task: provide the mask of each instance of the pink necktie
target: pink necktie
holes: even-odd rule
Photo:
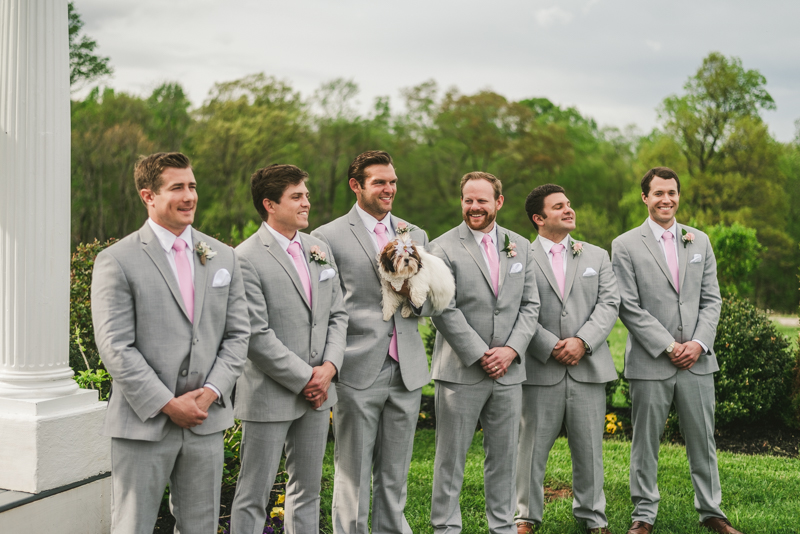
[[[388,242],[388,238],[386,234],[386,227],[381,223],[377,223],[374,230],[377,240],[379,252],[382,251]],[[399,362],[399,354],[397,340],[397,336],[396,325],[393,329],[391,341],[390,340],[389,354],[394,360]]]
[[[312,301],[311,288],[308,270],[305,264],[305,260],[301,246],[296,240],[288,246],[287,252],[291,255],[305,292],[309,305],[311,305]]]
[[[562,252],[565,248],[563,244],[557,243],[552,246],[550,250],[552,254],[552,267],[562,298],[564,297],[565,279],[564,266]]]
[[[499,260],[496,248],[489,234],[485,234],[482,240],[485,252],[489,262],[490,272],[494,293],[496,296],[498,292],[499,272]]]
[[[679,273],[678,262],[675,249],[673,234],[669,231],[665,231],[662,235],[667,262],[676,288],[679,294]]]
[[[187,246],[186,242],[182,238],[177,238],[172,247],[175,252],[175,260],[181,294],[190,320],[193,323],[194,299],[194,290],[191,269],[187,256],[184,252]]]

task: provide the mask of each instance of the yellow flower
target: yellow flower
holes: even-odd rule
[[[277,517],[281,520],[285,519],[284,518],[284,508],[282,507],[273,507],[272,511],[270,513],[270,517],[273,518]]]
[[[608,423],[605,429],[607,433],[613,434],[616,432],[617,426],[613,423]]]
[[[280,494],[282,495],[279,495],[276,501],[276,504],[283,504],[285,501],[285,494]]]
[[[608,414],[605,416],[605,420],[609,423],[616,423],[617,419],[617,417],[615,414],[611,413],[612,414]]]

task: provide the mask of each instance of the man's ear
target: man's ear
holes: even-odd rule
[[[361,187],[358,181],[354,178],[350,178],[348,182],[349,186],[354,193],[358,193],[361,189]]]
[[[275,210],[273,206],[272,201],[266,198],[265,197],[262,201],[263,206],[267,213],[274,213]]]
[[[139,191],[140,197],[146,206],[150,206],[154,200],[155,194],[152,190],[147,189],[143,189]]]

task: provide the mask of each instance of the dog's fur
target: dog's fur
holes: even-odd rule
[[[413,243],[406,234],[389,242],[378,255],[378,266],[381,277],[383,313],[384,321],[389,321],[399,306],[402,305],[401,313],[403,317],[410,317],[412,313],[408,300],[417,308],[422,307],[426,298],[430,298],[431,304],[436,311],[441,311],[449,305],[455,294],[455,284],[452,274],[447,266],[441,259],[428,253]],[[394,290],[400,290],[407,281],[409,289],[409,300]]]

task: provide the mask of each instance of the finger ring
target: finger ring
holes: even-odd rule
[[[498,369],[498,367],[496,366],[494,366],[494,370],[497,371]]]

